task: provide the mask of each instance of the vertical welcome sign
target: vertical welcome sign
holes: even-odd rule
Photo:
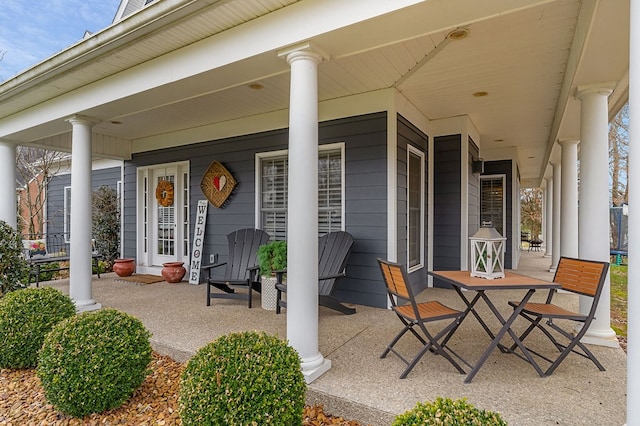
[[[202,261],[204,238],[205,234],[206,216],[208,204],[208,200],[199,200],[197,206],[196,220],[195,223],[192,249],[189,276],[189,284],[199,284],[200,278],[200,272]]]

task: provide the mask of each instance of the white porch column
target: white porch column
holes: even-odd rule
[[[634,184],[629,185],[628,250],[629,258],[635,259],[640,252],[638,248],[640,244],[640,210],[635,210],[640,202],[640,145],[640,115],[638,107],[640,102],[640,6],[637,1],[630,4],[630,26],[629,109],[628,180]],[[627,372],[627,426],[640,426],[640,407],[638,403],[640,399],[640,308],[640,287],[636,285],[628,285]],[[640,283],[640,265],[636,262],[629,262],[628,269],[628,283]]]
[[[611,88],[600,86],[578,88],[577,97],[581,102],[581,121],[580,180],[579,237],[579,258],[609,262],[609,198],[608,179],[609,175],[608,130],[608,97],[612,92]],[[615,347],[619,346],[615,334],[610,325],[610,281],[607,275],[595,318],[583,339],[584,342]],[[592,300],[581,296],[580,303],[580,312],[587,313]]]
[[[318,341],[318,203],[318,120],[317,67],[323,58],[309,43],[281,53],[291,66],[289,129],[288,226],[288,251],[287,274],[288,288],[287,299],[287,337],[291,346],[297,350],[302,360],[301,366],[306,382],[310,383],[330,368],[332,363],[319,352]]]
[[[70,246],[70,274],[69,295],[73,300],[78,311],[84,311],[100,309],[101,305],[92,300],[92,267],[91,246],[92,224],[92,190],[91,186],[92,172],[92,157],[91,132],[94,122],[87,117],[75,116],[68,119],[73,128],[72,133],[71,201]]]
[[[560,140],[562,160],[561,173],[561,209],[560,232],[560,255],[577,258],[578,256],[578,167],[578,140]]]
[[[553,252],[552,247],[553,217],[553,179],[546,178],[545,205],[545,221],[546,225],[545,230],[545,252],[544,257],[551,257]]]
[[[552,262],[549,272],[555,272],[560,258],[560,237],[561,215],[561,163],[555,162],[551,163],[553,170],[553,191],[552,214],[551,222],[552,222]]]
[[[0,203],[0,219],[15,229],[17,229],[17,213],[16,194],[15,190],[17,186],[16,183],[16,146],[10,143],[0,141],[0,181],[9,182],[11,189],[3,202]]]

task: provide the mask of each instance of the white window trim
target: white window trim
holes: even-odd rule
[[[425,243],[424,239],[425,229],[425,205],[424,201],[425,183],[425,153],[409,144],[407,146],[407,170],[407,218],[406,222],[407,230],[406,234],[407,238],[406,252],[407,254],[407,272],[410,273],[423,268],[425,264],[424,257],[424,247]],[[420,158],[420,238],[419,247],[420,251],[419,258],[419,262],[416,266],[409,267],[409,217],[410,213],[409,208],[409,161],[412,154]]]
[[[256,153],[255,158],[255,204],[255,216],[254,220],[256,228],[261,229],[261,199],[262,189],[261,185],[262,181],[261,176],[261,161],[266,158],[283,156],[288,155],[288,149],[280,150]],[[341,167],[341,197],[342,201],[341,210],[341,230],[345,231],[345,145],[344,141],[336,143],[326,144],[318,146],[318,153],[325,151],[340,149]]]
[[[66,210],[71,208],[68,204],[69,201],[68,198],[71,194],[70,195],[71,190],[71,186],[65,186],[63,189],[63,232],[65,243],[70,243],[70,211]]]
[[[506,234],[506,200],[507,196],[506,191],[506,174],[494,174],[490,175],[480,175],[480,186],[479,190],[480,200],[480,211],[479,209],[480,217],[480,224],[482,227],[482,180],[500,179],[502,183],[503,194],[502,201],[502,226],[503,234]]]

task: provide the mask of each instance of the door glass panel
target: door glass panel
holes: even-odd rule
[[[157,254],[171,256],[175,255],[175,204],[173,201],[170,205],[164,206],[159,203],[157,205]],[[175,192],[175,175],[168,175],[166,176],[158,176],[157,179],[156,186],[158,184],[163,180],[170,182],[174,187]]]

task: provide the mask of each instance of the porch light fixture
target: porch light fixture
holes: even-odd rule
[[[483,225],[473,236],[469,237],[472,258],[471,269],[471,277],[478,277],[488,279],[505,278],[504,267],[504,249],[506,238],[501,236],[494,227]]]
[[[446,39],[454,41],[461,40],[468,37],[470,33],[469,29],[465,28],[458,28],[456,29],[451,31],[446,35]]]
[[[473,92],[472,96],[477,97],[483,97],[488,96],[488,92],[484,91]]]
[[[254,90],[260,90],[264,88],[264,86],[262,84],[255,82],[250,84],[249,83],[248,87]]]

